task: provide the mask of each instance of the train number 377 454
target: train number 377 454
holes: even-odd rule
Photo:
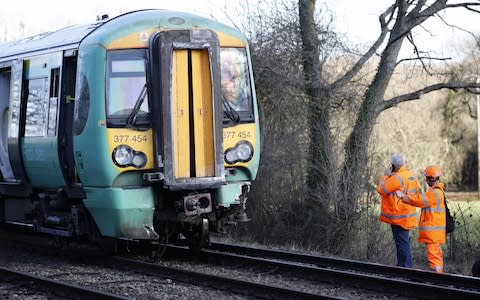
[[[232,139],[236,137],[242,139],[249,138],[251,134],[250,133],[249,131],[237,131],[239,132],[233,131],[224,131],[223,135],[224,139]]]
[[[113,138],[114,143],[125,143],[132,142],[143,143],[148,141],[147,135],[135,135],[131,136],[127,135],[114,135]]]

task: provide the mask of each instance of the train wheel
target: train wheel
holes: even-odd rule
[[[163,231],[160,235],[158,240],[152,242],[153,247],[150,256],[151,259],[156,261],[160,261],[165,253],[168,247],[169,239],[169,233],[168,228],[169,227],[165,226]]]
[[[193,231],[188,234],[186,234],[186,236],[188,243],[189,248],[195,252],[199,252],[201,249],[210,245],[209,223],[208,219],[204,218],[199,226],[196,226]]]

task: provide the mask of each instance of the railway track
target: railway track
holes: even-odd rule
[[[86,252],[69,248],[65,255],[72,264],[80,257],[84,265],[86,259],[91,267],[107,268],[122,273],[137,273],[149,277],[145,281],[171,280],[183,283],[187,286],[202,286],[208,289],[218,290],[224,293],[247,298],[286,299],[362,299],[367,295],[372,299],[383,299],[387,297],[399,299],[480,299],[480,279],[472,277],[428,272],[349,260],[307,255],[285,251],[276,251],[259,248],[213,243],[211,247],[193,255],[189,248],[172,246],[167,249],[165,261],[154,263],[144,256],[131,255],[108,257],[98,255],[98,249]],[[327,293],[322,290],[351,290],[357,297],[350,297],[338,292]],[[212,274],[207,268],[223,269],[223,266],[234,266],[232,270]],[[268,274],[274,277],[273,284],[267,280],[258,280],[254,277],[266,277],[258,274]],[[51,245],[42,250],[38,245],[30,246],[31,250],[51,252]],[[321,285],[328,286],[315,289],[301,283],[296,285],[300,280],[309,281],[310,286],[317,287]],[[248,275],[236,276],[234,269],[240,269]],[[20,241],[24,244],[26,238],[20,236]],[[186,267],[182,267],[177,261],[183,261]],[[201,266],[196,260],[207,263]],[[170,261],[175,267],[167,266]],[[94,288],[102,290],[101,286]],[[255,268],[259,270],[246,270]]]
[[[209,249],[202,251],[200,258],[218,262],[223,261],[231,264],[236,263],[246,263],[257,266],[262,265],[270,268],[274,268],[279,272],[289,272],[322,282],[340,283],[344,285],[363,288],[367,287],[372,290],[389,294],[393,293],[409,297],[427,299],[480,299],[480,278],[450,274],[441,274],[425,271],[356,261],[352,260],[301,254],[292,252],[217,243],[212,243]],[[174,252],[184,251],[179,248]]]
[[[339,297],[333,297],[314,294],[298,290],[286,288],[250,281],[242,280],[214,275],[206,273],[162,266],[154,263],[141,262],[137,260],[123,257],[113,257],[107,261],[110,264],[114,264],[116,268],[125,268],[129,270],[135,270],[135,272],[142,272],[158,276],[167,276],[193,284],[199,284],[224,290],[232,291],[246,296],[270,299],[343,299]]]
[[[42,292],[46,292],[50,295],[54,295],[68,299],[88,299],[123,300],[127,300],[128,298],[117,295],[96,290],[69,283],[51,279],[47,277],[44,277],[3,267],[0,267],[0,272],[2,280],[8,280],[10,281],[15,280],[16,284],[28,286],[28,288]]]
[[[121,273],[138,274],[137,277],[143,277],[137,281],[153,282],[162,280],[184,285],[194,287],[201,286],[208,290],[218,290],[222,292],[220,297],[225,297],[235,299],[332,299],[344,299],[336,296],[321,295],[291,288],[272,285],[261,281],[245,280],[232,277],[214,275],[206,272],[188,270],[181,268],[170,267],[155,263],[141,261],[123,256],[109,256],[100,255],[97,248],[92,249],[83,247],[79,249],[70,247],[59,256],[57,251],[52,251],[51,243],[37,237],[33,240],[27,240],[28,236],[15,236],[14,248],[18,248],[35,249],[34,255],[41,256],[57,256],[59,260],[66,260],[66,264],[82,265],[81,271],[92,275],[96,272],[82,270],[87,267]],[[67,295],[66,299],[143,299],[134,295],[131,298],[100,291],[105,288],[99,283],[92,286],[83,286],[86,282],[81,282],[77,285],[62,281],[63,273],[72,273],[71,271],[55,270],[51,271],[42,270],[42,266],[36,266],[35,273],[44,271],[48,276],[41,276],[20,272],[16,276],[25,276],[26,280],[34,280],[36,286],[53,291],[57,290]],[[88,285],[93,281],[102,282],[107,282],[111,281],[100,276],[98,280],[89,280]],[[195,299],[195,297],[183,296],[184,299]],[[59,279],[53,280],[48,277],[58,277]],[[50,266],[45,265],[45,270]],[[14,276],[13,272],[8,276]],[[130,281],[136,281],[132,277]],[[79,289],[77,293],[74,288]],[[202,299],[201,293],[198,297]],[[2,268],[7,272],[7,268]],[[192,254],[188,252],[189,257]]]

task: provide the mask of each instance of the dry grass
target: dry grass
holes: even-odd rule
[[[403,153],[406,157],[408,168],[420,178],[425,167],[432,164],[440,166],[443,170],[445,175],[441,180],[446,183],[447,191],[458,190],[465,190],[465,182],[472,182],[476,176],[474,167],[470,161],[472,153],[477,151],[476,146],[477,129],[476,120],[465,111],[466,105],[457,97],[446,91],[438,91],[424,96],[419,100],[405,102],[381,113],[379,117],[371,140],[373,165],[379,169],[373,172],[380,173],[388,164],[391,154],[396,153]],[[427,85],[437,82],[441,79],[420,74],[418,69],[411,72],[405,69],[396,74],[392,80],[386,98],[397,96],[408,91],[413,91]]]
[[[446,192],[446,194],[448,201],[480,201],[480,197],[478,192]]]

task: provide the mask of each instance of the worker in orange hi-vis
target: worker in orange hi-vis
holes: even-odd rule
[[[446,216],[445,199],[444,184],[440,182],[440,177],[442,173],[441,169],[435,166],[429,166],[424,171],[424,175],[429,188],[425,193],[419,193],[416,195],[408,195],[408,203],[415,206],[422,208],[419,223],[418,242],[426,244],[426,254],[428,259],[430,270],[437,272],[443,272],[443,255],[441,245],[445,243],[446,239]]]
[[[417,195],[420,191],[420,187],[418,182],[414,175],[406,168],[403,155],[398,154],[394,154],[391,159],[391,166],[385,171],[385,175],[381,177],[378,185],[377,192],[382,196],[381,207],[380,221],[390,224],[396,248],[397,260],[397,266],[406,267],[413,267],[409,236],[409,230],[415,228],[417,223],[416,212],[416,208],[408,204],[408,198],[406,195],[410,194]]]

